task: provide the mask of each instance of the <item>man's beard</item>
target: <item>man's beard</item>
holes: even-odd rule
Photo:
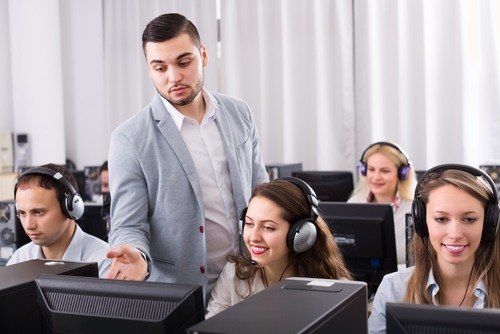
[[[184,106],[190,104],[198,95],[201,91],[204,84],[204,80],[200,80],[197,84],[190,95],[180,100],[175,101],[170,98],[167,97],[162,95],[160,91],[157,89],[158,93],[164,98],[173,106],[177,107],[180,106]]]

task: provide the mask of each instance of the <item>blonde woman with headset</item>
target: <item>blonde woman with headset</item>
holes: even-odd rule
[[[398,267],[404,267],[406,262],[406,222],[405,218],[406,214],[411,212],[411,205],[413,198],[413,192],[417,181],[415,172],[411,162],[407,154],[397,144],[389,142],[375,142],[366,148],[361,157],[359,169],[360,177],[351,197],[347,202],[356,203],[375,203],[390,204],[393,206],[394,222]]]

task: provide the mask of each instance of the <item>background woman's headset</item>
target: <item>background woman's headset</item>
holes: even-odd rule
[[[393,148],[396,150],[403,156],[404,160],[403,164],[398,168],[398,180],[405,180],[408,178],[409,174],[412,164],[408,156],[404,151],[404,150],[397,145],[393,143],[384,141],[379,141],[381,142],[376,142],[368,146],[361,155],[359,169],[361,175],[366,176],[368,168],[367,163],[365,156],[366,152],[376,145],[384,146],[388,146]]]
[[[484,223],[482,235],[482,240],[489,241],[493,241],[496,235],[499,225],[500,213],[498,197],[498,193],[494,182],[488,174],[479,169],[465,165],[455,164],[442,164],[434,167],[425,172],[420,178],[415,190],[415,194],[412,206],[412,212],[414,223],[415,231],[420,237],[424,238],[429,236],[429,234],[426,222],[426,206],[423,200],[419,195],[422,184],[427,182],[427,177],[432,173],[438,173],[442,174],[444,171],[453,169],[463,171],[477,177],[482,177],[489,185],[492,191],[492,193],[485,208]]]

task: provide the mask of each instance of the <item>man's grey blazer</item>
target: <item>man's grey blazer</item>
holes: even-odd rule
[[[109,164],[111,199],[111,228],[109,239],[112,248],[121,244],[131,244],[143,251],[152,260],[149,280],[166,282],[202,285],[206,292],[207,282],[205,233],[200,233],[200,227],[205,225],[200,185],[195,167],[187,147],[158,94],[156,94],[149,105],[141,112],[132,117],[114,130],[111,139],[109,157]],[[221,135],[229,167],[235,204],[238,213],[247,206],[253,187],[268,180],[261,153],[256,129],[249,107],[243,101],[219,94],[211,93],[215,97],[217,111],[215,121]]]

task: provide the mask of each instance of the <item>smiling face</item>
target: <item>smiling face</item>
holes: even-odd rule
[[[485,210],[481,202],[466,192],[452,185],[445,185],[431,191],[426,206],[426,220],[429,233],[429,239],[437,254],[437,259],[438,263],[441,268],[448,268],[451,266],[464,266],[467,268],[471,268],[474,262],[475,254],[480,244],[484,222],[484,214]]]
[[[64,243],[71,238],[72,232],[72,221],[63,214],[56,193],[56,189],[46,189],[35,184],[31,183],[18,188],[16,194],[16,205],[19,217],[23,227],[26,233],[35,244],[46,247],[57,247],[59,243]]]
[[[369,188],[379,203],[384,201],[380,201],[381,198],[387,198],[389,203],[392,202],[397,190],[398,180],[397,172],[398,168],[388,157],[381,153],[377,152],[369,156],[367,160],[367,172],[366,176]]]
[[[144,49],[148,66],[149,74],[159,94],[175,107],[185,106],[191,103],[194,99],[198,97],[204,83],[204,79],[203,68],[208,64],[208,56],[205,47],[198,48],[193,42],[187,32],[176,37],[162,42],[147,42]]]
[[[267,267],[275,271],[283,270],[288,264],[289,251],[286,244],[286,239],[290,226],[288,222],[282,218],[281,208],[272,201],[264,197],[257,196],[252,198],[249,204],[245,219],[243,237],[246,246],[251,255],[252,259],[256,261],[258,266],[263,267]]]

